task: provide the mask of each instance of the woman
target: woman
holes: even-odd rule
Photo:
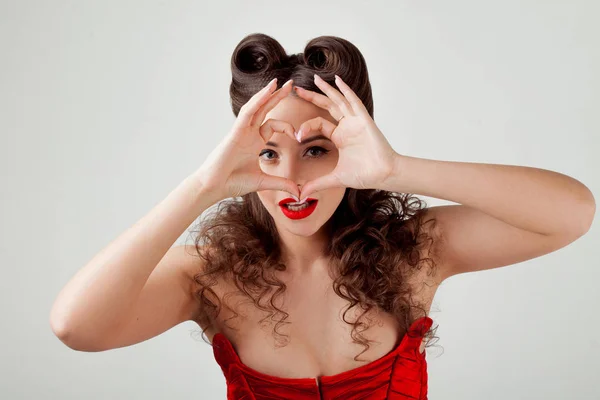
[[[424,349],[433,321],[427,316],[437,287],[450,276],[518,263],[562,248],[588,231],[595,211],[595,201],[587,187],[572,178],[549,171],[525,167],[426,160],[400,154],[393,149],[373,121],[373,101],[366,64],[358,48],[342,38],[325,36],[310,40],[302,54],[288,56],[280,44],[268,35],[252,34],[243,39],[233,52],[230,94],[236,120],[231,131],[201,166],[149,213],[98,254],[62,290],[53,307],[51,319],[54,331],[71,349],[99,351],[131,345],[153,337],[186,320],[196,321],[212,343],[215,357],[227,379],[229,399],[298,398],[427,399],[427,366]],[[198,216],[218,202],[218,208],[200,222],[195,246],[173,246],[174,242]],[[449,200],[459,205],[426,208],[412,193]],[[514,193],[519,193],[519,207],[514,207]],[[276,324],[263,324],[278,314]]]

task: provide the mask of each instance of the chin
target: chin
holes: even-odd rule
[[[290,226],[290,224],[287,224],[281,228],[285,229],[295,235],[304,237],[308,237],[312,236],[318,232],[321,226],[315,226],[311,224],[307,224],[302,226],[298,225],[294,225]]]
[[[281,214],[282,215],[276,215],[274,218],[277,228],[281,230],[283,229],[287,231],[296,235],[301,236],[308,237],[313,235],[319,231],[323,225],[320,221],[316,220],[308,220],[310,219],[302,220],[292,220]]]

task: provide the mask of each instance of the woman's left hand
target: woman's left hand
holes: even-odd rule
[[[367,109],[353,90],[336,75],[336,83],[341,92],[330,85],[315,74],[315,83],[327,96],[296,86],[296,92],[300,98],[304,99],[326,110],[338,121],[337,126],[325,118],[319,117],[306,121],[300,125],[297,136],[300,142],[303,132],[319,131],[333,142],[339,151],[338,163],[333,171],[328,174],[306,183],[301,189],[301,199],[305,198],[314,192],[333,187],[347,187],[359,189],[374,189],[383,187],[383,183],[393,171],[395,158],[399,155],[393,149],[368,113]]]

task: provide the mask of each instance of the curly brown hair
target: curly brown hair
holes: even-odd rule
[[[420,258],[423,249],[432,250],[432,228],[424,229],[425,224],[436,222],[433,218],[423,222],[426,202],[412,195],[373,189],[359,190],[347,187],[343,199],[327,224],[328,240],[325,256],[329,258],[336,277],[333,283],[335,293],[351,303],[344,313],[344,322],[353,325],[352,338],[367,348],[357,356],[368,350],[370,341],[359,335],[357,340],[354,335],[358,327],[365,329],[369,327],[360,319],[374,307],[389,313],[396,318],[402,331],[408,334],[408,329],[414,319],[428,312],[418,304],[412,304],[411,289],[407,279],[428,262],[433,270],[436,265],[431,257]],[[273,330],[278,336],[277,327],[290,315],[274,305],[274,298],[285,292],[286,284],[274,276],[275,271],[286,271],[286,265],[281,260],[279,237],[274,221],[254,191],[239,198],[228,199],[218,203],[216,212],[212,216],[205,215],[201,218],[196,231],[195,245],[199,256],[204,260],[205,268],[193,278],[201,288],[196,292],[205,311],[199,325],[208,324],[218,316],[221,308],[219,298],[211,288],[219,277],[230,277],[239,291],[253,302],[258,309],[268,312],[270,318],[276,312],[283,315]],[[302,53],[287,55],[283,47],[273,38],[265,34],[255,33],[247,36],[236,46],[231,59],[232,81],[230,87],[231,107],[236,117],[244,104],[270,81],[277,76],[279,88],[289,79],[293,79],[295,85],[323,94],[313,81],[313,74],[317,73],[326,81],[333,85],[335,74],[340,75],[362,101],[372,118],[374,114],[372,94],[366,63],[360,51],[350,41],[334,36],[322,36],[310,40]],[[357,305],[365,309],[355,323],[345,320],[346,312]],[[268,299],[269,307],[262,306],[263,297],[269,293],[269,288],[278,288]],[[218,301],[219,307],[204,294],[206,290]],[[429,339],[433,337],[431,328],[426,334]],[[412,308],[418,309],[422,313],[413,313]]]

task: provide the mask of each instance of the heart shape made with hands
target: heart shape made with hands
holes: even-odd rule
[[[329,188],[342,187],[347,187],[359,189],[384,189],[386,179],[393,173],[396,160],[399,154],[395,152],[383,134],[376,125],[363,103],[355,93],[339,76],[335,75],[335,82],[339,91],[316,74],[314,78],[316,86],[323,91],[325,95],[295,86],[295,90],[299,97],[312,103],[326,110],[338,121],[337,125],[322,117],[318,117],[303,122],[295,134],[297,141],[301,142],[304,133],[312,131],[318,131],[332,141],[339,151],[338,165],[330,173],[307,182],[301,189],[301,200],[305,199],[315,192]]]

